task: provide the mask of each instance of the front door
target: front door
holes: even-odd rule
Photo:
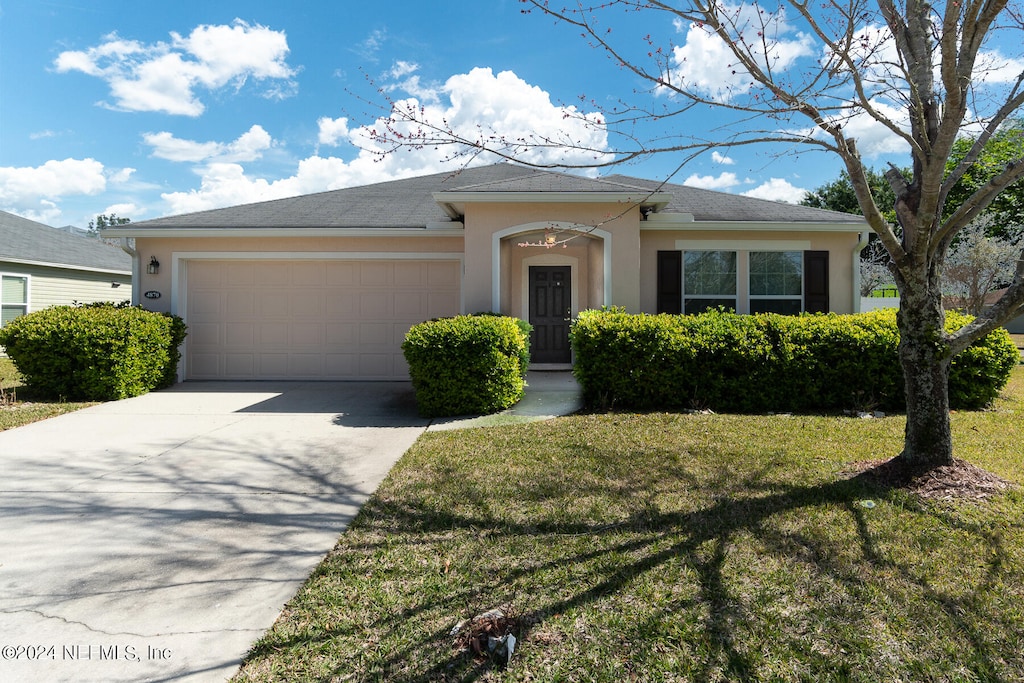
[[[530,313],[529,323],[533,326],[531,341],[531,361],[535,363],[549,363],[566,364],[571,362],[569,331],[571,315],[571,268],[567,266],[530,266],[529,271]]]

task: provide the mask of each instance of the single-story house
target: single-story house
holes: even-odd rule
[[[859,256],[869,230],[861,217],[618,175],[591,178],[506,164],[493,165],[146,221],[105,229],[104,236],[136,238],[134,299],[152,309],[182,315],[189,328],[180,370],[182,379],[392,379],[408,377],[400,345],[410,325],[435,317],[491,311],[523,318],[534,325],[533,361],[538,364],[566,364],[572,361],[567,338],[569,321],[582,310],[616,305],[632,312],[693,312],[720,305],[744,312],[856,311],[859,306]]]
[[[0,210],[0,310],[0,326],[17,316],[56,305],[102,301],[127,301],[131,299],[132,259],[121,249],[98,240],[79,236]]]

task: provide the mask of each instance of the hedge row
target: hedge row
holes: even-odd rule
[[[57,306],[17,317],[0,329],[0,342],[29,386],[46,394],[71,400],[115,400],[138,395],[174,384],[180,355],[179,348],[186,335],[186,327],[180,317],[146,311],[141,308],[108,303],[78,306]]]
[[[905,410],[904,385],[896,348],[899,338],[894,309],[854,315],[740,315],[716,311],[698,315],[633,315],[615,311],[590,311],[580,314],[571,331],[575,357],[574,371],[589,406],[601,407],[617,406],[644,409],[701,408],[733,412],[813,412],[876,408],[890,411]],[[950,398],[953,408],[979,408],[991,402],[1005,385],[1013,367],[1019,362],[1019,351],[1002,328],[985,337],[953,360],[950,373]],[[956,330],[971,319],[953,312],[947,314],[948,329]]]
[[[516,319],[488,314],[459,316],[429,321],[413,326],[406,335],[402,347],[416,394],[418,409],[421,415],[428,417],[494,413],[509,407],[522,399],[525,383],[525,375],[529,359],[529,325]]]

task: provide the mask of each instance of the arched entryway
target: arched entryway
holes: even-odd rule
[[[527,320],[535,327],[531,347],[532,363],[564,365],[572,362],[568,327],[581,310],[605,305],[610,287],[606,267],[610,246],[610,236],[607,232],[575,224],[556,222],[537,222],[504,229],[494,235],[493,301],[495,310]],[[544,235],[556,231],[562,242],[550,248],[545,246]]]

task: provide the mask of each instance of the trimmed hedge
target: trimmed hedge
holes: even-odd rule
[[[186,335],[186,326],[179,317],[111,303],[99,303],[79,306],[58,306],[20,316],[0,329],[0,342],[29,386],[46,394],[71,400],[115,400],[138,395],[174,384],[180,355],[179,348]]]
[[[714,311],[698,315],[635,315],[614,311],[584,311],[574,323],[571,334],[576,360],[573,372],[582,386],[585,402],[594,407],[616,406],[643,409],[702,408],[733,412],[814,412],[860,409],[905,410],[904,385],[897,350],[899,337],[894,309],[854,315],[743,315]],[[950,373],[950,398],[953,408],[976,409],[990,403],[1005,385],[1013,367],[1019,362],[1019,352],[1004,329],[989,334],[953,360]],[[947,314],[948,329],[955,330],[970,321],[968,317],[952,312]]]
[[[406,335],[402,348],[416,393],[419,412],[425,417],[434,417],[470,414],[490,414],[507,408],[522,399],[528,362],[529,325],[512,318],[487,314],[471,316],[466,315],[429,321],[413,326]]]

